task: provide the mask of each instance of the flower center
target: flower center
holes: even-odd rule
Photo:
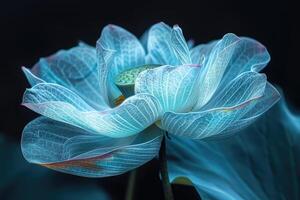
[[[132,68],[123,72],[116,76],[115,83],[121,91],[123,95],[127,98],[130,96],[134,95],[134,87],[135,81],[138,75],[142,72],[146,70],[155,68],[161,65],[150,64],[146,64],[148,65],[144,65]]]

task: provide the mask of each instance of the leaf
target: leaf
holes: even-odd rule
[[[251,200],[286,199],[299,199],[300,195],[300,180],[299,175],[300,161],[299,157],[300,149],[300,117],[291,113],[287,108],[286,102],[282,101],[255,123],[245,129],[241,130],[240,134],[221,140],[206,141],[185,139],[173,136],[171,140],[167,140],[168,167],[171,181],[179,177],[183,177],[187,178],[192,182],[202,199],[243,200],[247,199]]]

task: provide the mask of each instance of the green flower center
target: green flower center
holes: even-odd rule
[[[145,65],[133,68],[123,72],[118,75],[117,76],[115,80],[116,85],[121,87],[123,86],[134,85],[136,79],[139,74],[144,71],[148,69],[152,69],[159,66],[160,65],[155,65],[151,64],[153,65]]]
[[[117,75],[117,76],[115,79],[115,83],[121,91],[126,98],[133,95],[134,93],[134,87],[135,81],[139,74],[144,71],[150,69],[156,68],[157,67],[161,65],[150,64],[146,64],[148,65],[144,65],[136,67],[133,68],[125,71]]]

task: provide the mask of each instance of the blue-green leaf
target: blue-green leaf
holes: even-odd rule
[[[282,101],[255,123],[243,130],[239,134],[223,140],[205,141],[185,139],[173,136],[171,140],[167,140],[167,148],[169,172],[171,180],[177,182],[182,178],[186,178],[190,180],[195,187],[202,199],[217,200],[221,199],[224,200],[257,200],[282,199],[297,200],[300,196],[300,180],[299,175],[300,161],[299,157],[300,149],[300,117],[293,114],[288,110],[284,102]]]

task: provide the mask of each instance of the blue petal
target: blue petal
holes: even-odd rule
[[[181,138],[174,136],[171,140],[167,140],[167,149],[169,173],[171,181],[177,182],[183,177],[189,179],[195,187],[202,199],[242,200],[249,199],[254,200],[287,199],[294,200],[299,199],[300,193],[299,187],[300,181],[299,171],[300,165],[299,155],[300,151],[300,116],[295,116],[289,112],[282,102],[278,104],[255,123],[237,135],[231,137],[226,140],[210,141],[205,142]]]
[[[149,34],[149,29],[145,31],[140,38],[140,42],[144,48],[145,52],[146,53],[147,53],[147,49],[148,51],[147,46]]]
[[[190,110],[195,103],[196,102],[198,93],[196,91],[198,90],[197,85],[200,68],[194,66],[184,65],[176,67],[166,65],[153,69],[147,70],[139,74],[135,82],[135,93],[147,93],[152,95],[157,98],[162,106],[164,112],[168,111],[172,111],[181,112]]]
[[[101,81],[107,86],[108,90],[108,95],[109,99],[113,100],[119,97],[121,94],[117,87],[114,83],[115,76],[124,71],[145,64],[145,51],[143,47],[137,38],[133,35],[124,29],[118,26],[114,25],[108,25],[103,29],[100,37],[97,43],[97,49],[98,59],[100,59],[100,72],[101,70],[100,77]]]
[[[163,64],[174,65],[191,64],[189,49],[182,33],[181,29],[176,25],[173,29],[167,25],[162,22],[152,26],[149,31],[148,40],[148,51],[150,58],[151,64],[158,64],[165,65]]]
[[[6,162],[1,162],[0,169],[1,173],[0,186],[0,193],[1,199],[8,199],[15,200],[22,199],[26,200],[28,199],[32,200],[36,199],[51,200],[63,200],[67,199],[78,200],[85,200],[96,199],[107,200],[111,199],[109,194],[103,189],[97,180],[85,179],[80,179],[68,178],[61,174],[36,166],[32,166],[23,159],[19,142],[14,142],[5,137],[3,139],[4,134],[0,133],[0,160]],[[2,153],[2,150],[4,150],[10,153]],[[10,192],[12,187],[14,192]]]
[[[193,64],[198,64],[202,66],[205,66],[206,62],[207,62],[212,49],[216,45],[217,41],[213,41],[206,44],[201,44],[194,47],[190,50],[190,54],[191,58]]]
[[[100,134],[112,137],[124,137],[138,133],[146,128],[156,121],[161,116],[161,109],[158,100],[153,96],[146,94],[138,94],[127,99],[119,106],[112,109],[110,108],[100,111],[95,110],[87,104],[77,95],[71,91],[63,87],[56,84],[41,83],[25,91],[22,104],[38,113],[53,119],[80,127],[87,130],[96,132]]]
[[[254,104],[252,109],[245,113],[244,116],[232,123],[220,133],[214,136],[207,138],[207,140],[222,139],[226,137],[228,137],[234,134],[248,126],[256,120],[263,114],[267,111],[280,99],[280,95],[276,89],[269,83],[267,83],[265,89],[264,95]]]
[[[226,34],[221,40],[216,43],[212,43],[204,48],[199,48],[207,51],[202,55],[209,54],[207,61],[204,61],[203,71],[202,71],[200,80],[202,81],[199,88],[200,92],[199,99],[194,109],[199,109],[209,101],[218,88],[219,86],[223,87],[229,82],[240,74],[247,71],[253,71],[257,72],[261,70],[269,61],[270,57],[265,47],[256,41],[248,38],[240,38],[233,34]]]
[[[193,39],[190,39],[187,41],[187,45],[190,50],[192,50],[193,47],[194,49],[195,41]]]
[[[27,125],[23,131],[22,142],[22,152],[24,156],[29,162],[39,164],[55,170],[80,176],[91,177],[101,177],[112,176],[127,172],[149,161],[157,155],[160,145],[162,135],[160,130],[153,125],[138,135],[120,139],[115,139],[103,136],[93,133],[59,122],[44,117],[40,117]]]
[[[279,95],[275,88],[269,86],[265,90],[266,82],[266,78],[264,75],[253,72],[245,72],[229,83],[217,96],[199,111],[186,113],[179,113],[169,112],[165,113],[162,119],[162,127],[169,132],[175,135],[188,136],[186,137],[201,139],[211,137],[215,137],[219,135],[224,135],[224,131],[231,133],[230,128],[234,125],[234,129],[238,129],[240,121],[241,127],[245,125],[242,119],[249,119],[256,118],[278,101]]]
[[[177,58],[180,62],[182,64],[192,64],[192,62],[190,56],[189,48],[186,42],[181,29],[179,26],[175,25],[173,28],[171,36],[171,43],[174,50]]]
[[[102,95],[104,91],[100,88],[98,72],[98,66],[97,62],[95,49],[90,47],[80,45],[82,46],[75,47],[65,51],[65,50],[60,51],[53,55],[49,57],[40,59],[40,61],[30,70],[23,68],[24,73],[32,86],[42,82],[55,83],[63,86],[75,92],[79,95],[90,105],[96,109],[100,110],[107,105]]]

